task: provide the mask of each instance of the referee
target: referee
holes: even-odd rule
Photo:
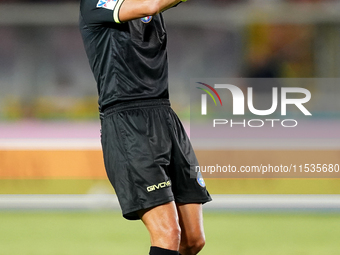
[[[190,142],[180,121],[170,106],[168,88],[167,37],[162,12],[179,4],[181,0],[80,0],[80,29],[90,65],[97,83],[99,109],[101,118],[101,140],[105,166],[108,177],[116,192],[124,218],[131,220],[141,219],[150,233],[151,242],[150,255],[188,255],[197,254],[203,247],[205,243],[202,214],[202,204],[212,200],[200,175],[195,178],[190,178],[190,172],[194,173],[198,163]]]

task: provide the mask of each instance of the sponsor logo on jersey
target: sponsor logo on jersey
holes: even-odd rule
[[[159,183],[156,185],[152,185],[148,187],[147,186],[147,191],[149,192],[157,190],[171,186],[171,185],[170,181],[167,181]]]
[[[205,182],[201,173],[202,172],[197,172],[197,180],[198,184],[202,187],[203,187],[207,186],[205,184]]]
[[[141,21],[144,23],[148,23],[152,20],[152,16],[146,16],[148,17],[141,18]]]
[[[116,5],[117,1],[118,0],[99,0],[96,6],[98,8],[103,8],[111,10],[113,10]]]

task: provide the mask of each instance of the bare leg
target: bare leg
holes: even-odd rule
[[[179,217],[179,222],[181,229],[181,238],[179,251],[181,255],[194,255],[198,253],[202,249],[205,244],[205,238],[203,225],[202,204],[177,204],[177,208]]]

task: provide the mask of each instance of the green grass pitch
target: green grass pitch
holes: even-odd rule
[[[149,235],[140,221],[128,221],[123,219],[119,212],[104,211],[53,211],[43,212],[1,211],[0,216],[0,254],[5,255],[119,255],[148,254],[149,246]],[[199,254],[206,255],[324,255],[333,255],[340,254],[340,214],[292,213],[288,214],[266,213],[237,213],[215,212],[205,212],[205,227],[207,243],[205,249]]]

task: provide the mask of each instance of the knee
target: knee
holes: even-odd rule
[[[203,236],[197,236],[199,237],[188,239],[186,242],[182,243],[181,244],[180,250],[182,255],[195,255],[200,252],[203,248],[205,244],[205,237]]]
[[[172,226],[168,226],[159,230],[153,237],[153,245],[165,248],[174,250],[178,249],[180,242],[181,234],[181,230],[179,226],[178,225],[174,225]]]
[[[175,225],[175,226],[168,227],[168,229],[166,231],[166,237],[170,239],[170,240],[174,240],[178,241],[178,243],[180,242],[181,234],[181,229],[179,225]]]

